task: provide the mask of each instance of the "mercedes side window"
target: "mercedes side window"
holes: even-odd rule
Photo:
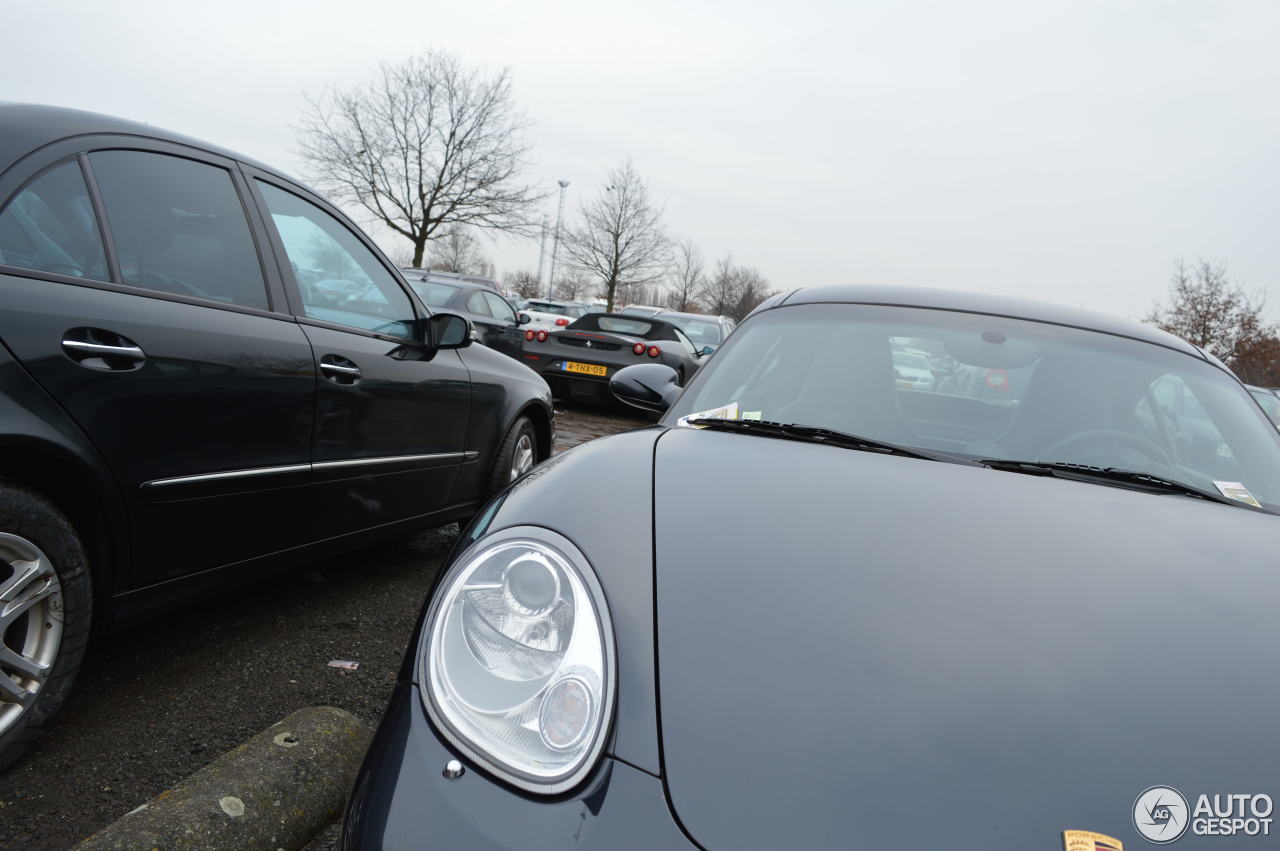
[[[489,306],[489,311],[493,317],[501,321],[516,323],[516,315],[507,302],[500,296],[496,294],[485,292],[483,295]]]
[[[0,264],[63,275],[107,281],[109,277],[101,234],[79,163],[73,159],[43,173],[14,196],[0,213]]]
[[[258,181],[258,185],[284,248],[298,286],[305,315],[310,318],[397,337],[413,337],[415,314],[409,297],[375,255],[339,221],[319,207],[271,184]]]
[[[265,310],[270,306],[260,262],[244,210],[230,173],[224,168],[179,157],[143,151],[113,150],[90,153],[93,175],[101,193],[106,216],[119,261],[122,282],[136,287]]]
[[[491,313],[482,293],[477,291],[469,295],[466,301],[467,310],[475,314],[488,317],[491,317]]]

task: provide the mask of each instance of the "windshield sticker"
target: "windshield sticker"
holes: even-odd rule
[[[739,415],[739,403],[735,401],[721,407],[706,411],[694,413],[680,418],[676,421],[678,426],[701,428],[695,421],[700,419],[709,418],[737,420]]]
[[[1226,497],[1250,504],[1256,507],[1261,507],[1261,505],[1242,483],[1237,482],[1219,481],[1212,482],[1222,494]]]
[[[762,411],[743,411],[740,419],[758,421],[762,420]]]
[[[1063,841],[1064,851],[1123,851],[1123,844],[1118,840],[1100,833],[1080,830],[1068,830],[1063,832]]]

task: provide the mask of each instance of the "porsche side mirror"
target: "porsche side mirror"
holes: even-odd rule
[[[662,413],[666,411],[681,391],[676,371],[671,367],[661,364],[639,364],[623,368],[613,375],[609,383],[611,393],[620,400],[633,406]]]
[[[442,313],[432,315],[429,320],[431,333],[430,338],[436,349],[455,349],[467,347],[471,344],[474,338],[474,329],[470,320],[455,314]]]
[[[530,323],[533,319],[526,313],[522,312],[518,314],[518,325],[524,325]]]

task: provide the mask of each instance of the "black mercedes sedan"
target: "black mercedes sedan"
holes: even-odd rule
[[[554,414],[547,384],[521,364],[472,342],[466,318],[425,307],[368,237],[326,201],[267,165],[149,126],[79,111],[0,103],[0,770],[19,755],[52,720],[80,665],[92,627],[112,627],[307,561],[471,516],[488,498],[550,453]]]
[[[683,385],[699,368],[712,349],[697,347],[675,323],[656,318],[595,312],[581,316],[559,331],[525,330],[525,362],[546,379],[556,397],[601,403],[610,401],[609,380],[621,369],[640,363],[656,363],[670,367],[674,372],[678,384]]]
[[[392,700],[350,796],[343,832],[345,847],[555,848],[1116,849],[1195,836],[1232,836],[1212,847],[1275,848],[1271,798],[1278,793],[1280,590],[1272,555],[1280,526],[1280,437],[1234,375],[1192,345],[1147,326],[1065,308],[945,291],[831,287],[800,290],[774,297],[751,314],[682,392],[671,368],[649,363],[617,372],[611,386],[626,401],[664,413],[658,426],[586,443],[535,468],[482,510],[462,536],[430,595]],[[892,354],[904,346],[978,379],[903,387]],[[1218,442],[1204,448],[1165,403],[1171,386],[1192,397]]]

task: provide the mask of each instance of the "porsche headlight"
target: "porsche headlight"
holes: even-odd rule
[[[454,745],[492,772],[531,792],[558,793],[576,784],[591,769],[601,751],[613,704],[613,653],[612,630],[602,592],[586,558],[566,539],[543,528],[508,529],[479,541],[455,563],[441,583],[430,608],[419,654],[419,678],[429,714]]]

